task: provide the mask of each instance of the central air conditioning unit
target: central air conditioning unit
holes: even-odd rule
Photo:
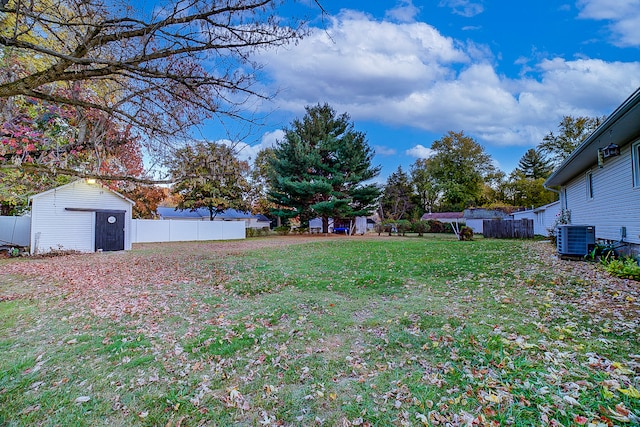
[[[557,227],[557,237],[556,235],[557,250],[559,255],[570,256],[578,256],[582,257],[588,254],[595,246],[595,226],[577,225],[561,225]]]

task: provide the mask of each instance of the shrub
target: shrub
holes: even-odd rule
[[[277,227],[275,227],[274,230],[278,235],[288,235],[290,231],[290,227],[285,225]]]
[[[429,227],[427,232],[434,233],[442,233],[445,231],[444,224],[441,222],[437,220],[428,220],[427,222]]]
[[[618,259],[612,259],[608,261],[603,261],[604,268],[610,274],[618,277],[636,280],[640,280],[640,267],[637,261],[633,258],[622,258]]]
[[[263,227],[261,228],[247,228],[246,231],[246,237],[256,237],[267,236],[271,233],[269,227]]]
[[[378,236],[380,236],[382,232],[386,231],[385,230],[385,226],[383,223],[379,222],[374,225],[374,231],[378,233]]]
[[[419,221],[415,221],[412,225],[412,228],[414,232],[418,233],[419,236],[423,236],[424,233],[429,231],[429,225],[427,221],[417,220]]]
[[[405,237],[405,233],[411,230],[411,222],[407,220],[398,220],[397,222],[396,220],[396,225],[398,234],[400,234],[401,233]]]
[[[396,224],[397,221],[393,220],[384,220],[383,223],[384,231],[388,233],[390,237],[392,233],[393,232],[397,231]]]
[[[474,240],[473,239],[473,229],[469,227],[465,226],[464,226],[460,228],[459,236],[459,240],[466,241]]]

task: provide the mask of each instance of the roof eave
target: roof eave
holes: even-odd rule
[[[629,113],[633,108],[638,106],[640,102],[640,87],[635,92],[624,101],[587,139],[574,150],[571,154],[547,179],[544,184],[545,187],[553,187],[562,185],[581,172],[596,163],[598,155],[586,157],[586,153],[590,151],[594,151],[594,146],[599,143],[603,144],[598,140],[619,121]],[[640,117],[640,108],[637,113]]]

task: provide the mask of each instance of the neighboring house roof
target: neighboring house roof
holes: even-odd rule
[[[451,219],[449,220],[458,219],[462,219],[463,217],[463,212],[438,212],[436,213],[426,213],[422,215],[421,220],[445,219]]]
[[[45,195],[59,191],[67,187],[70,187],[79,183],[84,183],[87,185],[93,186],[93,185],[102,187],[104,189],[133,205],[135,205],[135,202],[131,200],[119,193],[110,189],[106,186],[102,184],[98,183],[94,183],[90,184],[86,182],[86,181],[82,179],[78,179],[67,184],[57,187],[51,189],[31,196],[29,198],[29,203],[34,199],[41,197]]]
[[[172,218],[195,219],[210,218],[210,213],[208,208],[199,208],[195,210],[185,209],[186,210],[181,210],[171,207],[158,207],[157,210],[158,215],[162,218]],[[226,209],[223,213],[218,213],[215,217],[216,219],[229,220],[239,219],[256,218],[257,216],[248,212],[244,212],[233,209]]]
[[[542,212],[546,210],[557,209],[560,203],[559,199],[558,201],[553,202],[546,205],[541,206],[537,208],[533,209],[533,212]]]
[[[615,143],[621,147],[635,140],[638,135],[638,125],[640,121],[640,87],[628,98],[580,145],[570,155],[549,177],[545,182],[545,186],[556,186],[565,184],[574,177],[597,163],[598,150],[605,147],[611,143]]]
[[[269,218],[262,214],[257,214],[253,216],[257,221],[262,222],[269,222],[270,224],[271,220]]]
[[[205,217],[209,218],[209,212],[202,212],[199,210],[192,211],[190,210],[178,210],[172,207],[161,207],[157,207],[157,212],[160,218],[170,218],[199,219]]]
[[[505,211],[498,209],[472,208],[470,209],[466,209],[463,213],[465,219],[494,219],[505,218],[509,216]]]

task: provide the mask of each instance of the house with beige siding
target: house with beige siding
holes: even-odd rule
[[[571,216],[571,224],[595,226],[595,238],[617,242],[632,253],[640,253],[640,87],[610,115],[552,174],[545,182],[546,187],[559,188],[561,208],[569,211]]]

